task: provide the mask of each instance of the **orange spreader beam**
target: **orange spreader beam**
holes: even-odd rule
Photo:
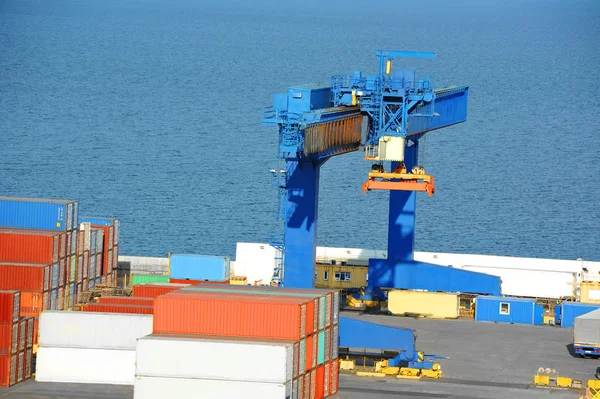
[[[432,196],[435,191],[434,180],[433,176],[431,176],[429,181],[420,182],[416,180],[390,181],[378,181],[370,179],[363,183],[362,190],[363,194],[370,190],[391,190],[412,191],[427,192],[428,196]]]

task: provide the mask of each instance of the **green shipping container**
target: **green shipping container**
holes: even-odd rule
[[[318,336],[318,352],[317,361],[318,365],[322,365],[324,363],[325,359],[325,335],[324,331],[319,331]]]
[[[131,286],[140,284],[155,283],[169,283],[169,275],[147,274],[133,274],[131,280]]]

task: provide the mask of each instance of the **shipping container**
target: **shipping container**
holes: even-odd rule
[[[17,364],[17,360],[18,354],[10,355],[0,356],[0,387],[8,387],[12,386],[16,384]]]
[[[170,254],[169,261],[170,277],[176,279],[189,279],[205,281],[226,281],[230,279],[230,258],[224,257],[201,255],[177,254]]]
[[[220,282],[214,281],[208,281],[188,279],[176,279],[170,278],[169,277],[168,282],[172,283],[181,284],[190,284],[194,285],[203,284],[216,284],[227,285],[229,284],[229,280]]]
[[[26,326],[27,324],[26,347],[27,349],[31,349],[33,345],[34,325],[34,318],[32,317],[27,317],[26,319],[27,321]]]
[[[593,303],[600,304],[600,281],[583,281],[579,284],[580,292],[580,301],[583,303]]]
[[[600,308],[591,312],[576,317],[574,323],[574,347],[575,353],[583,355],[589,355],[600,356]]]
[[[479,296],[475,298],[475,321],[497,322],[510,323],[539,325],[543,324],[543,305],[537,305],[536,299],[530,299],[507,297]]]
[[[71,231],[74,227],[74,214],[76,201],[63,200],[20,198],[0,197],[0,227],[5,228],[60,231]]]
[[[154,298],[140,297],[116,296],[102,296],[97,299],[98,303],[107,304],[137,305],[152,306],[154,305]]]
[[[134,305],[113,304],[97,303],[91,303],[83,306],[81,310],[85,312],[95,312],[112,313],[135,314],[146,314],[151,315],[154,311],[154,306]]]
[[[13,323],[18,322],[19,318],[20,306],[20,292],[12,290],[0,290],[0,323]]]
[[[50,347],[40,346],[37,353],[36,366],[36,381],[49,382],[133,385],[135,370],[135,350],[93,349],[62,347]]]
[[[85,231],[82,230],[78,230],[77,233],[78,236],[77,241],[77,255],[82,255],[85,249]]]
[[[96,280],[100,279],[102,275],[102,253],[98,253],[94,256],[96,257],[95,266],[95,274]],[[97,285],[99,282],[100,281],[96,281]]]
[[[78,232],[77,230],[73,230],[72,232],[71,230],[71,244],[70,253],[71,255],[75,255],[77,252],[77,244]]]
[[[76,279],[76,283],[81,283],[83,278],[83,262],[84,260],[83,255],[77,257],[77,264]]]
[[[51,289],[50,295],[49,310],[57,310],[57,291],[58,290],[54,289],[52,291]]]
[[[10,263],[0,262],[0,289],[9,289],[29,291],[40,291],[38,292],[48,291],[50,287],[49,283],[51,266],[47,265],[22,263]]]
[[[560,307],[561,311],[559,321],[561,328],[573,328],[574,326],[575,318],[600,308],[600,304],[594,304],[575,302],[563,302]]]
[[[5,356],[15,354],[18,352],[19,328],[19,322],[15,323],[0,323],[0,356]]]
[[[39,340],[39,317],[34,317],[34,321],[33,340],[33,345],[37,345]]]
[[[325,369],[325,365],[323,365],[316,368],[316,384],[315,399],[323,399],[324,397],[324,389]]]
[[[64,259],[60,259],[59,263],[58,278],[58,287],[60,287],[64,286],[66,269],[66,258],[62,258]]]
[[[96,255],[92,254],[90,254],[89,258],[89,262],[88,273],[87,278],[91,281],[95,280],[96,276]]]
[[[64,287],[59,287],[57,290],[56,310],[63,310],[64,308]]]
[[[331,362],[331,378],[330,395],[334,395],[337,394],[338,390],[339,382],[339,365],[337,361],[333,361],[335,362]]]
[[[306,327],[307,335],[315,333],[320,329],[324,329],[326,317],[319,318],[323,311],[320,307],[320,300],[324,304],[321,295],[313,292],[308,294],[285,291],[280,289],[276,290],[262,290],[258,289],[254,290],[250,287],[246,287],[224,286],[220,287],[213,284],[205,286],[199,285],[182,288],[181,292],[191,292],[239,295],[286,297],[302,297],[313,300],[307,303],[306,314]],[[328,293],[330,302],[331,300],[331,293]],[[318,323],[320,319],[323,323]]]
[[[155,283],[153,282],[164,283],[169,283],[169,275],[149,274],[131,274],[131,286],[134,286],[140,284]]]
[[[0,259],[4,262],[30,263],[41,264],[50,264],[58,262],[60,251],[60,237],[61,233],[46,231],[22,230],[12,230],[0,229]]]
[[[135,351],[137,339],[152,333],[152,315],[117,314],[113,313],[73,312],[46,311],[40,315],[40,330],[39,342],[41,346],[52,347],[62,347],[130,350]]]
[[[33,357],[32,353],[32,349],[27,349],[26,351],[25,366],[25,379],[27,379],[31,378],[32,374],[32,369],[33,369],[32,365]]]
[[[136,376],[143,376],[229,380],[236,380],[278,383],[283,384],[290,381],[297,376],[298,370],[293,365],[298,362],[298,358],[294,356],[294,345],[298,345],[298,341],[273,341],[254,339],[235,340],[227,338],[149,335],[138,340],[136,352]],[[182,352],[187,355],[181,357]],[[160,358],[160,362],[155,361]]]
[[[459,317],[459,295],[457,294],[406,290],[390,290],[388,293],[388,311],[394,315],[405,316],[421,316],[431,318],[449,318],[454,319]]]
[[[119,249],[117,245],[116,244],[113,248],[113,264],[112,268],[114,273],[116,273],[118,266]]]
[[[151,297],[155,298],[161,295],[164,295],[190,285],[184,284],[179,284],[159,283],[153,284],[149,283],[147,284],[143,284],[135,285],[132,289],[132,296],[137,297]]]
[[[162,399],[166,398],[177,399],[186,399],[190,397],[190,392],[205,393],[210,393],[210,398],[229,399],[287,399],[291,398],[292,392],[292,382],[285,384],[281,384],[245,381],[230,381],[199,379],[173,378],[151,377],[136,377],[134,388],[134,399]]]
[[[288,297],[246,296],[226,294],[177,292],[173,292],[156,298],[154,309],[154,332],[163,333],[213,335],[236,337],[255,337],[271,339],[282,339],[299,340],[306,337],[306,323],[307,303],[314,303],[311,298]]]
[[[184,290],[202,290],[207,291],[213,289],[222,292],[227,292],[234,293],[243,292],[252,295],[259,294],[281,296],[315,297],[319,297],[319,301],[318,305],[319,309],[319,329],[322,329],[333,324],[337,324],[339,315],[339,291],[335,290],[315,289],[283,288],[279,287],[263,286],[229,286],[220,284],[208,283],[203,283],[194,287],[190,287]]]
[[[82,275],[82,279],[87,279],[89,278],[90,260],[89,251],[85,251],[83,257]]]
[[[368,265],[358,265],[334,264],[333,265],[317,263],[316,268],[315,288],[332,289],[347,289],[364,287],[368,285],[367,279],[368,275]]]
[[[113,218],[96,217],[84,216],[79,216],[79,223],[88,223],[94,226],[113,226],[113,244],[118,246],[119,242],[120,228],[120,223],[119,219]]]
[[[77,269],[77,259],[78,259],[76,255],[73,255],[70,260],[69,275],[69,280],[68,278],[69,283],[72,283],[76,281]]]

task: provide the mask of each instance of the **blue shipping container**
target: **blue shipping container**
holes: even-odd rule
[[[600,304],[585,303],[577,302],[563,302],[561,305],[561,311],[560,324],[562,328],[573,328],[575,318],[582,315],[590,312],[600,308]]]
[[[202,255],[176,254],[171,254],[169,258],[170,273],[170,277],[174,279],[184,279],[210,281],[222,282],[230,279],[230,259],[226,257],[222,257]]]
[[[22,198],[0,197],[0,228],[9,228],[39,230],[58,231],[69,231],[75,229],[77,225],[76,213],[78,209],[77,201],[65,200],[39,199]]]
[[[113,239],[116,246],[119,242],[119,237],[120,223],[119,219],[114,218],[94,217],[86,216],[82,216],[78,218],[78,223],[89,223],[95,226],[114,226],[113,231],[114,235]]]
[[[529,299],[506,297],[478,296],[475,300],[475,321],[510,323],[538,325],[543,324],[543,306],[537,305],[535,299]]]

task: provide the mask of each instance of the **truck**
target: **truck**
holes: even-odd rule
[[[574,327],[574,352],[584,357],[596,357],[600,356],[600,309],[598,309],[579,316],[575,318]]]

